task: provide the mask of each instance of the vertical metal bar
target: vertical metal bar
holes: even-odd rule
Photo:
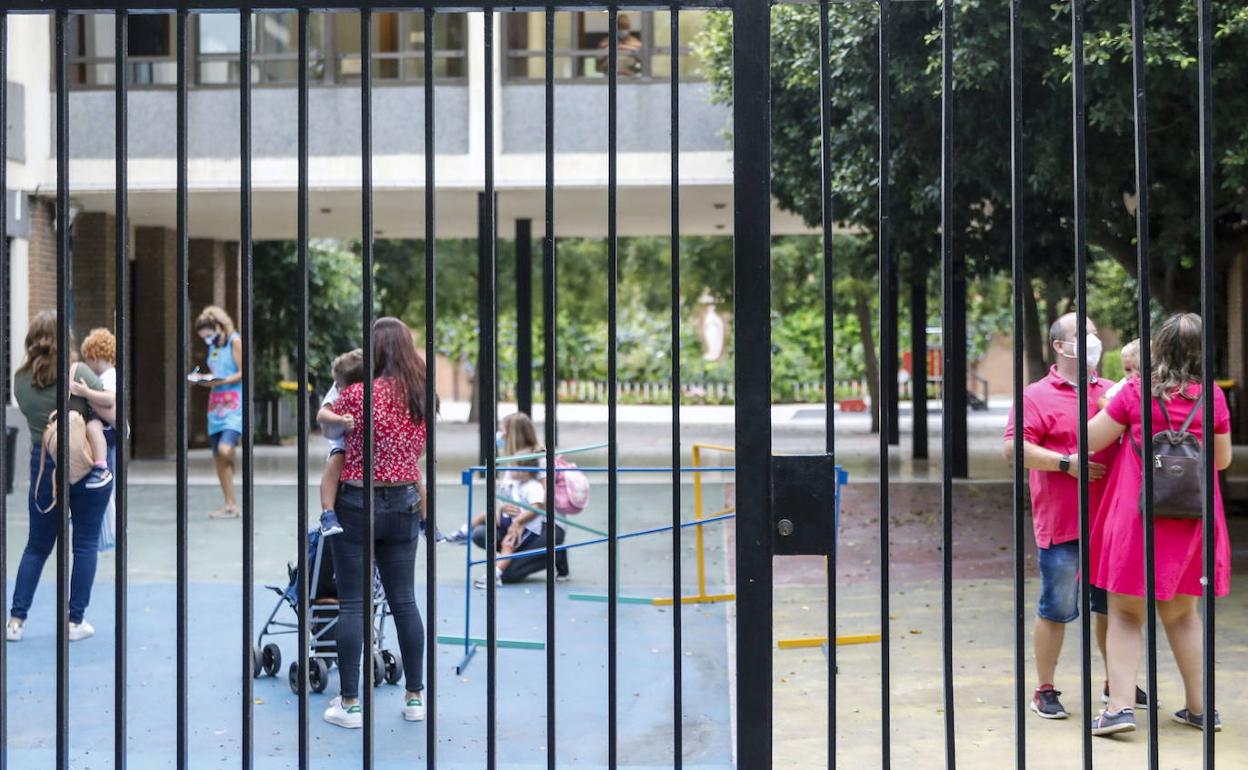
[[[427,386],[425,412],[426,430],[426,446],[425,505],[427,539],[426,570],[426,656],[428,660],[426,682],[425,703],[427,707],[426,742],[426,760],[429,770],[436,769],[437,731],[437,687],[436,664],[438,619],[437,610],[437,558],[434,532],[438,532],[436,514],[437,463],[436,457],[438,400],[437,391],[436,304],[436,176],[434,61],[433,43],[434,31],[434,9],[428,6],[423,13],[424,35],[424,137],[425,173],[425,353],[427,372]]]
[[[531,416],[533,405],[532,401],[533,379],[532,312],[532,252],[531,219],[516,219],[515,226],[515,272],[517,341],[516,354],[517,367],[516,398],[519,411]]]
[[[734,8],[733,64],[734,84],[733,131],[733,200],[735,333],[735,442],[737,449],[737,495],[736,546],[738,617],[751,620],[736,623],[736,660],[750,662],[737,668],[737,724],[751,726],[737,733],[737,759],[739,766],[764,770],[772,766],[772,589],[771,473],[770,258],[770,4],[764,0],[741,0]]]
[[[910,302],[911,346],[912,458],[926,460],[929,456],[927,385],[928,372],[927,361],[927,315],[928,267],[927,256],[920,251],[911,254],[911,298]]]
[[[305,7],[298,10],[297,141],[297,256],[298,285],[296,294],[297,310],[297,352],[296,361],[298,388],[297,405],[298,428],[297,451],[297,526],[296,538],[298,575],[305,578],[310,575],[307,553],[308,523],[308,386],[309,200],[309,129],[308,76],[309,60],[309,10]],[[300,579],[297,600],[298,609],[298,643],[297,660],[299,673],[298,705],[297,757],[301,770],[309,766],[310,729],[308,721],[309,693],[309,600],[311,579]],[[371,671],[371,646],[365,646],[365,668]],[[372,582],[371,578],[364,583],[366,593],[371,594]],[[365,616],[365,625],[371,627],[371,613]],[[249,81],[249,71],[243,79]]]
[[[1021,0],[1010,0],[1010,147],[1010,202],[1013,360],[1012,377],[1013,423],[1013,497],[1012,524],[1013,546],[1014,704],[1023,704],[1026,699],[1026,656],[1025,652],[1026,622],[1024,579],[1025,563],[1025,527],[1026,521],[1023,419],[1024,405],[1024,321],[1023,290],[1031,291],[1026,276],[1024,258],[1024,225],[1023,210],[1024,188],[1022,114],[1022,53]],[[1015,750],[1014,770],[1026,770],[1026,708],[1014,708]]]
[[[184,8],[177,11],[177,89],[176,98],[177,172],[176,318],[177,348],[175,368],[177,372],[176,417],[176,486],[177,542],[176,684],[177,765],[180,770],[189,766],[188,708],[189,704],[188,592],[189,578],[188,549],[188,385],[184,374],[188,369],[189,331],[188,304],[188,231],[189,223],[188,200],[188,11]]]
[[[478,372],[479,411],[483,434],[488,430],[492,432],[496,421],[497,384],[496,317],[496,201],[494,167],[494,11],[485,10],[483,39],[485,59],[484,90],[484,194],[482,198],[483,244],[479,246],[484,259],[479,279],[487,307],[485,316],[480,319],[482,355]],[[487,663],[487,769],[492,770],[497,766],[496,750],[497,650],[496,627],[497,593],[495,584],[497,527],[495,526],[497,453],[495,443],[489,440],[486,450],[486,538],[487,564],[486,587]]]
[[[128,66],[128,13],[120,7],[115,14],[114,56],[115,64],[115,222],[116,386],[114,490],[115,494],[116,538],[114,601],[115,605],[114,664],[114,770],[125,770],[127,763],[127,693],[128,537],[128,431],[130,391],[129,340],[130,278],[128,252],[128,97],[126,77]],[[0,84],[6,81],[0,74]]]
[[[1152,456],[1152,375],[1151,352],[1149,193],[1148,182],[1146,90],[1145,23],[1143,0],[1132,0],[1131,18],[1132,32],[1132,66],[1133,70],[1137,259],[1136,277],[1139,288],[1138,320],[1140,329],[1141,397],[1141,421],[1143,442],[1142,473],[1142,506],[1144,537],[1145,600],[1146,687],[1150,697],[1155,699],[1158,686],[1157,657],[1156,578],[1153,496],[1153,465],[1144,459]],[[1148,727],[1148,770],[1159,770],[1158,711],[1153,702],[1147,710]]]
[[[545,404],[544,425],[547,469],[554,469],[556,464],[558,367],[557,344],[557,286],[554,208],[554,60],[555,7],[547,6],[544,16],[544,171],[543,296],[543,383]],[[548,537],[546,555],[546,697],[547,769],[555,770],[557,759],[557,732],[555,595],[556,547],[555,537]],[[546,500],[556,500],[556,473],[548,470]]]
[[[69,345],[68,306],[72,264],[70,258],[68,172],[69,153],[68,142],[68,69],[66,31],[69,16],[65,10],[58,10],[55,17],[56,98],[57,204],[56,210],[57,288],[57,409],[58,419],[56,468],[68,468],[68,417]],[[56,566],[57,590],[56,767],[63,770],[69,767],[69,656],[67,630],[68,617],[69,559],[66,539],[70,533],[68,503],[69,494],[68,473],[60,473],[55,476],[56,499],[58,503],[57,560]]]
[[[883,398],[879,411],[879,479],[880,513],[879,517],[881,660],[881,738],[882,768],[891,767],[890,553],[889,446],[892,441],[897,396],[896,355],[896,315],[895,270],[890,244],[891,226],[890,183],[891,155],[890,131],[891,119],[890,88],[891,82],[889,25],[891,8],[889,0],[879,0],[878,39],[879,182],[878,193],[878,256],[881,356],[879,392]],[[829,651],[835,646],[835,632],[829,635]],[[821,70],[827,70],[828,61],[821,59]]]
[[[374,532],[373,511],[374,485],[374,351],[372,329],[374,312],[373,281],[374,243],[372,169],[372,73],[371,8],[365,7],[360,10],[361,74],[362,249],[363,317],[362,341],[365,377],[364,382],[364,433],[363,452],[365,544],[362,569],[363,619],[361,698],[363,709],[362,762],[364,770],[373,768],[374,741],[374,675],[371,652],[374,638],[372,619],[373,611]]]
[[[821,195],[821,234],[823,281],[825,421],[825,451],[832,456],[835,452],[835,330],[833,237],[835,228],[832,192],[831,111],[829,0],[820,0],[819,11],[820,127]],[[834,642],[837,628],[837,538],[834,534],[833,543],[827,554],[825,575],[827,600],[826,634],[830,642],[827,646],[827,767],[835,770],[837,749],[837,646]]]
[[[1074,208],[1073,212],[1076,292],[1076,338],[1078,350],[1086,350],[1087,322],[1086,162],[1086,114],[1083,37],[1084,27],[1085,0],[1072,0],[1072,103]],[[1092,769],[1091,718],[1092,707],[1091,684],[1091,638],[1088,541],[1089,537],[1089,495],[1087,479],[1089,459],[1087,443],[1088,397],[1088,367],[1085,355],[1079,354],[1077,392],[1079,400],[1078,412],[1079,478],[1078,504],[1080,524],[1080,578],[1079,583],[1081,675],[1081,713],[1085,715],[1082,733],[1082,759],[1085,770]]]
[[[680,3],[674,1],[670,10],[669,38],[672,42],[670,93],[670,148],[671,307],[672,472],[672,571],[673,621],[673,769],[680,770],[683,765],[683,615],[681,496],[682,487],[681,462],[681,351],[680,186],[679,138],[680,124],[680,59],[678,51],[680,39]]]
[[[7,11],[0,9],[0,282],[8,273],[7,220],[7,88],[8,18]],[[8,705],[7,698],[7,649],[0,649],[0,770],[7,770]],[[7,491],[6,463],[0,461],[0,539],[7,539]],[[5,322],[10,305],[8,282],[4,281],[4,290],[0,292],[0,343],[8,349],[10,330]],[[0,619],[7,623],[7,566],[6,549],[0,547]],[[0,357],[0,392],[5,394],[4,406],[7,406],[9,374],[5,363],[7,359]],[[0,438],[5,439],[7,448],[7,410],[0,407]]]
[[[1200,231],[1202,352],[1202,389],[1216,389],[1214,358],[1215,350],[1215,307],[1217,278],[1214,247],[1214,178],[1212,84],[1213,19],[1209,0],[1198,0],[1198,55],[1200,163]],[[1207,770],[1215,768],[1215,731],[1211,727],[1216,712],[1215,669],[1216,519],[1217,515],[1215,491],[1217,482],[1213,436],[1214,422],[1214,397],[1205,396],[1202,406],[1204,469],[1203,502],[1203,558],[1205,582],[1203,600],[1203,702],[1205,725],[1202,744],[1203,767]]]
[[[256,320],[252,316],[252,293],[255,289],[252,279],[251,156],[251,9],[242,9],[238,14],[238,139],[238,254],[242,283],[242,404],[242,529],[242,723],[242,770],[251,770],[255,765],[255,691],[252,681],[255,676],[255,655],[252,650],[252,627],[256,608],[251,589],[255,584],[256,512],[252,473],[253,440],[252,435],[252,327]],[[300,548],[300,575],[307,575],[307,555]],[[298,472],[305,473],[306,458],[302,453],[298,461]],[[307,614],[301,605],[298,619],[302,628]],[[305,586],[308,580],[299,580]]]
[[[945,762],[946,770],[956,768],[956,751],[953,680],[953,626],[952,575],[953,520],[952,479],[957,470],[954,428],[960,422],[954,412],[959,401],[955,395],[966,387],[964,380],[950,380],[950,373],[958,370],[955,364],[960,357],[965,362],[965,349],[953,345],[955,308],[957,301],[953,237],[953,192],[952,67],[954,52],[952,2],[943,2],[941,8],[941,224],[943,360],[944,384],[942,388],[942,471],[941,494],[942,544],[942,644]]]
[[[618,91],[618,7],[613,3],[608,10],[609,31],[608,62],[608,204],[607,230],[608,312],[607,370],[608,402],[608,537],[608,766],[614,769],[618,764],[618,660],[618,581],[619,577],[618,526],[618,503],[617,346],[618,340],[617,317],[618,286],[617,200],[618,161],[617,157]]]

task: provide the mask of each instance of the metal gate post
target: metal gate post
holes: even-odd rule
[[[770,243],[770,4],[764,0],[741,0],[735,6],[733,46],[734,96],[733,123],[734,151],[734,277],[736,368],[735,438],[738,458],[737,483],[736,562],[737,609],[736,640],[737,766],[763,770],[772,767],[772,579],[771,488]]]

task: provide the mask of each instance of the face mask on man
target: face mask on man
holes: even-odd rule
[[[1095,369],[1099,364],[1103,351],[1103,343],[1095,334],[1088,334],[1085,339],[1085,344],[1077,347],[1074,341],[1061,341],[1062,356],[1069,359],[1078,359],[1079,352],[1070,350],[1076,347],[1086,348],[1085,356],[1089,369]]]

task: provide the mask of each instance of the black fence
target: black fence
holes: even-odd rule
[[[736,669],[737,766],[752,769],[772,766],[773,555],[823,554],[836,575],[835,538],[827,522],[831,513],[834,410],[828,406],[826,453],[808,457],[773,457],[772,447],[770,358],[771,238],[770,4],[761,0],[633,1],[627,7],[662,9],[723,8],[734,14],[734,191],[736,359],[736,410],[737,488],[736,575],[738,617],[756,619],[736,627]],[[298,9],[298,317],[298,388],[308,387],[309,193],[308,158],[308,22],[310,9],[359,11],[361,46],[363,313],[360,324],[366,371],[372,370],[373,242],[371,13],[381,9],[418,9],[424,12],[424,83],[434,82],[434,17],[452,9],[483,12],[486,60],[493,61],[496,12],[520,9],[545,11],[545,185],[542,265],[545,350],[556,350],[555,133],[554,6],[496,1],[439,3],[264,0],[230,6],[211,0],[111,3],[82,0],[10,0],[0,12],[0,46],[8,48],[8,12],[54,13],[57,180],[57,211],[68,212],[70,191],[67,23],[72,12],[116,12],[115,72],[127,72],[126,15],[154,11],[175,12],[177,59],[177,373],[188,369],[188,19],[193,12],[239,11],[242,73],[251,71],[251,15],[264,9]],[[242,768],[253,767],[254,510],[252,380],[253,278],[251,84],[240,77],[241,230],[244,425],[242,449],[242,623],[237,672],[241,686]],[[1196,0],[1199,17],[1201,284],[1204,382],[1212,382],[1214,345],[1213,176],[1210,0]],[[176,753],[170,764],[189,768],[188,686],[194,663],[188,653],[188,384],[177,377],[177,470]],[[606,660],[608,687],[608,765],[618,765],[619,732],[617,496],[616,282],[609,287],[608,398],[609,591]],[[1021,0],[1012,0],[1000,10],[1011,20],[1012,244],[1015,408],[1022,413],[1023,159],[1023,86],[1018,29]],[[946,341],[956,339],[957,264],[952,226],[956,161],[952,139],[954,2],[942,5],[941,257]],[[956,466],[955,422],[944,429],[941,479],[944,767],[957,765],[953,631],[953,482]],[[1084,338],[1087,322],[1087,236],[1083,40],[1084,0],[1073,0],[1071,94],[1074,130],[1074,240],[1078,338]],[[1132,0],[1141,365],[1147,379],[1150,362],[1148,183],[1143,48],[1143,0]],[[126,435],[119,433],[117,459],[117,549],[114,767],[125,768],[132,710],[127,704]],[[126,346],[130,302],[127,254],[127,84],[116,84],[116,292],[119,383],[131,381],[134,352]],[[1024,492],[1022,429],[1014,431],[1014,563],[1015,767],[1025,767]],[[880,594],[883,766],[891,766],[889,440],[894,412],[883,408],[880,438]],[[898,269],[890,245],[890,0],[879,0],[879,272],[893,277]],[[429,383],[436,382],[434,88],[424,88],[425,326]],[[71,664],[66,623],[70,554],[63,536],[57,542],[56,768],[69,768]],[[820,0],[823,192],[824,300],[831,306],[833,196],[827,94],[836,87],[829,65],[829,0]],[[672,347],[679,362],[680,57],[671,57]],[[546,546],[545,747],[548,768],[557,765],[555,544]],[[486,768],[498,766],[497,603],[494,582],[486,581]],[[58,405],[68,411],[70,263],[68,227],[57,228]],[[617,50],[608,47],[608,271],[617,269]],[[482,328],[481,392],[496,393],[496,254],[489,244],[481,280],[490,313]],[[494,74],[484,69],[484,222],[495,232]],[[680,402],[672,401],[672,583],[675,597],[681,590]],[[682,612],[679,600],[672,606],[673,767],[682,766]],[[1211,585],[1203,596],[1205,713],[1214,711],[1215,605]],[[1093,714],[1088,582],[1081,589],[1081,714]],[[1154,560],[1145,558],[1148,604],[1146,638],[1148,691],[1157,690]],[[547,467],[554,467],[558,371],[554,361],[543,370]],[[832,644],[828,664],[828,756],[811,764],[838,767],[836,649]],[[1204,442],[1204,560],[1214,560],[1213,441]],[[373,666],[363,665],[362,766],[374,764]],[[427,767],[437,766],[440,734],[438,679],[427,678]],[[426,580],[427,650],[437,649],[436,549],[429,549]],[[311,766],[307,676],[298,685],[298,766]],[[365,510],[372,509],[372,384],[365,379]],[[309,403],[298,400],[299,489],[307,489]],[[307,495],[299,495],[295,544],[300,574],[307,575]],[[1087,479],[1087,367],[1080,363],[1081,477]],[[586,0],[562,0],[558,9],[607,10],[612,40],[619,30],[618,6]],[[308,594],[299,593],[299,671],[308,672]],[[1088,488],[1080,484],[1081,574],[1088,575]],[[885,361],[897,360],[895,311],[881,316]],[[0,687],[0,770],[8,767],[6,690]],[[943,371],[961,383],[966,361],[947,343]],[[486,456],[487,515],[494,515],[496,451]],[[965,393],[943,390],[944,416],[965,414]],[[1149,709],[1148,766],[1158,768],[1156,709]],[[829,639],[835,638],[837,586],[832,578],[827,585]],[[834,382],[831,318],[825,324],[826,382]],[[437,432],[428,422],[428,476],[436,479]],[[435,529],[439,512],[436,484],[427,486],[428,524]],[[1203,767],[1214,768],[1214,731],[1203,732]],[[1144,506],[1146,553],[1154,549],[1152,503]],[[1151,455],[1150,397],[1144,396],[1144,454]],[[69,441],[62,419],[56,464],[67,468]],[[1091,731],[1084,720],[1082,763],[1092,768]],[[496,398],[481,403],[482,423],[495,424]],[[364,585],[371,585],[374,557],[370,545],[364,561]],[[57,478],[59,500],[69,499],[68,473]],[[70,531],[67,506],[60,506],[59,534]],[[487,526],[490,574],[494,567],[494,529]],[[671,13],[671,41],[679,41],[680,15]],[[881,280],[881,307],[890,308],[889,281]],[[1213,400],[1205,399],[1203,422],[1213,424]],[[556,496],[555,473],[547,474],[547,500]],[[0,645],[0,680],[7,681],[5,648]],[[1146,499],[1152,484],[1151,463],[1144,463]],[[671,377],[672,392],[681,392],[678,363]],[[434,413],[437,394],[429,388],[426,414]],[[119,400],[118,424],[126,425],[125,399]],[[365,623],[364,649],[371,648],[372,625]],[[8,112],[0,89],[0,126]],[[0,548],[0,582],[8,568]],[[0,528],[7,513],[0,497]]]

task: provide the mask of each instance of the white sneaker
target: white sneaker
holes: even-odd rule
[[[17,618],[10,618],[6,625],[5,634],[6,640],[14,642],[21,641],[24,629],[24,621]]]
[[[344,728],[357,729],[362,727],[362,708],[359,703],[344,707],[340,696],[336,696],[324,713],[324,721]]]
[[[483,575],[474,579],[473,586],[477,589],[485,589],[487,586],[487,578]],[[503,584],[501,578],[501,573],[497,573],[495,577],[495,585],[500,588]]]
[[[426,712],[422,696],[418,696],[406,698],[402,711],[405,720],[410,722],[423,721],[425,717]]]
[[[68,637],[69,641],[77,641],[86,639],[94,635],[95,630],[85,619],[80,623],[75,624],[71,621],[68,625]]]

